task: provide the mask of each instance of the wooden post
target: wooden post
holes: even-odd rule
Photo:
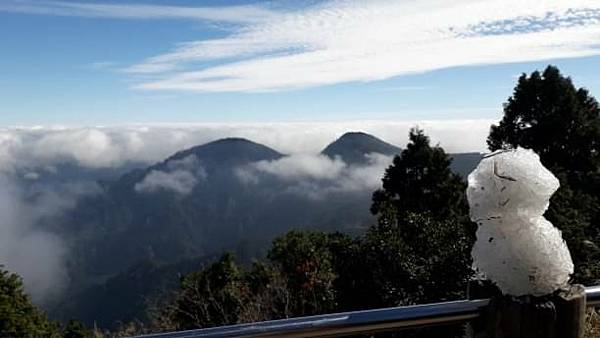
[[[557,317],[561,320],[557,325],[557,337],[573,337],[582,338],[584,334],[586,310],[586,299],[584,286],[580,285],[573,285],[568,290],[562,291],[555,297],[554,302],[557,309]],[[571,333],[569,332],[575,332],[578,334]]]
[[[584,332],[585,310],[585,289],[580,285],[574,285],[550,295],[541,297],[523,296],[519,297],[505,296],[501,295],[498,289],[486,281],[472,281],[469,285],[468,293],[469,299],[490,298],[490,304],[480,318],[470,325],[471,337],[476,338],[582,338]]]

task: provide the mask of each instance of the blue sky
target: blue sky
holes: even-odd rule
[[[142,1],[127,3],[112,1],[32,1],[4,0],[0,5],[0,125],[78,125],[191,122],[274,122],[294,121],[491,119],[501,117],[501,105],[510,94],[519,74],[554,64],[593,94],[600,95],[600,3],[580,0],[541,6],[538,1],[456,1],[451,3],[431,0],[412,2],[368,1],[253,2],[247,1]]]

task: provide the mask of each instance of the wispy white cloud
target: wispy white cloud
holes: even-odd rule
[[[0,4],[0,11],[44,15],[90,17],[128,19],[188,19],[223,22],[244,23],[260,22],[275,14],[267,8],[262,6],[232,6],[210,7],[192,7],[136,4],[132,3],[113,4],[36,0],[3,0]]]
[[[374,81],[401,75],[429,71],[448,67],[530,61],[547,59],[579,57],[600,54],[600,2],[587,0],[542,2],[535,0],[498,0],[486,1],[462,0],[449,2],[436,0],[394,2],[373,0],[368,2],[346,1],[330,1],[299,10],[279,10],[279,14],[264,21],[245,25],[224,38],[196,41],[177,46],[172,52],[152,57],[127,69],[132,73],[147,73],[154,71],[159,77],[151,81],[142,80],[133,88],[149,90],[177,90],[207,92],[235,91],[250,92],[285,90],[348,82]],[[217,60],[218,65],[203,65],[206,60]]]
[[[236,169],[236,176],[243,183],[257,185],[266,176],[275,177],[286,184],[283,192],[296,194],[314,199],[322,199],[337,193],[360,192],[369,194],[381,186],[381,179],[387,167],[392,163],[393,157],[376,153],[366,154],[366,164],[347,164],[340,158],[331,158],[318,154],[293,154],[277,160],[256,162]]]
[[[339,158],[331,159],[324,155],[304,154],[298,154],[296,155],[284,157],[278,160],[257,162],[252,165],[255,170],[274,175],[284,180],[313,179],[333,179],[339,176],[339,175],[347,165]]]
[[[165,172],[157,170],[153,170],[140,182],[135,185],[135,191],[142,193],[150,193],[163,190],[172,191],[183,195],[187,195],[191,192],[198,181],[196,177],[191,172],[180,170]]]
[[[188,19],[228,24],[224,37],[177,43],[170,52],[153,56],[122,69],[136,81],[132,88],[144,90],[162,90],[212,92],[259,92],[285,90],[342,83],[375,81],[401,75],[430,71],[450,67],[517,62],[600,55],[600,3],[595,0],[540,1],[536,0],[455,0],[389,1],[381,0],[363,1],[335,0],[324,2],[309,2],[304,6],[285,7],[274,3],[238,6],[189,7],[133,4],[112,4],[57,1],[7,0],[0,3],[0,10],[35,14],[132,19]]]
[[[172,160],[168,162],[166,170],[151,170],[144,178],[141,182],[136,183],[134,189],[139,193],[152,193],[158,191],[171,191],[182,195],[186,195],[193,191],[197,184],[205,180],[207,176],[206,172],[199,162],[198,158],[194,155],[192,155],[180,160]]]

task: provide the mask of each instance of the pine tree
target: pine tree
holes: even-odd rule
[[[4,270],[0,267],[0,337],[60,337],[58,326],[49,320],[44,313],[31,303],[30,299],[24,291],[21,278],[17,275]]]
[[[68,321],[68,322],[64,329],[62,334],[63,338],[86,338],[91,336],[92,331],[87,328],[83,322],[76,320],[72,319]]]
[[[524,73],[520,77],[512,95],[504,105],[504,115],[499,124],[492,126],[487,142],[490,150],[514,148],[519,146],[533,150],[539,154],[544,165],[554,170],[584,173],[597,172],[600,165],[600,108],[597,101],[583,88],[576,89],[569,77],[564,77],[556,67],[548,66],[541,75],[537,70],[528,76]]]
[[[393,163],[386,171],[382,180],[383,189],[377,190],[373,195],[373,202],[370,211],[381,218],[392,217],[402,218],[406,213],[416,213],[429,212],[431,216],[443,218],[466,214],[467,207],[464,192],[466,187],[460,176],[451,171],[450,166],[451,160],[442,148],[438,146],[431,147],[429,138],[421,129],[413,128],[409,134],[409,142],[406,149],[399,155],[394,158]]]

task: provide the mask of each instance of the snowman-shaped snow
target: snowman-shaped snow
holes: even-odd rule
[[[519,148],[515,150],[495,152],[486,156],[469,176],[467,193],[471,219],[478,224],[477,239],[472,251],[473,265],[476,270],[497,285],[503,293],[515,296],[526,295],[539,296],[552,293],[566,285],[573,270],[573,265],[569,251],[561,236],[561,232],[543,217],[551,196],[559,187],[559,180],[542,165],[537,154],[530,150]]]

